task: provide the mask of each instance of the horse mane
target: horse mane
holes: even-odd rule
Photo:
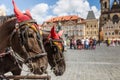
[[[0,25],[4,24],[7,20],[14,18],[15,18],[15,15],[13,13],[12,15],[4,16],[0,16]]]
[[[44,38],[48,37],[48,36],[50,33],[50,31],[42,30],[42,35]]]
[[[0,16],[0,49],[3,49],[7,46],[9,42],[8,43],[9,39],[9,38],[14,29],[15,29],[16,19],[15,15],[11,15],[9,16]]]

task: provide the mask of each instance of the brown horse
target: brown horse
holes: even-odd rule
[[[47,53],[48,61],[51,67],[52,70],[53,68],[53,71],[56,76],[61,76],[65,71],[66,67],[63,51],[64,51],[63,40],[62,38],[58,39],[58,40],[50,38],[49,40],[48,36],[50,35],[50,32],[48,31],[43,31],[43,41],[45,49]]]
[[[47,56],[44,49],[42,41],[42,38],[38,31],[38,29],[34,26],[37,25],[33,20],[24,22],[18,24],[16,28],[16,17],[10,16],[11,17],[7,17],[9,16],[5,17],[5,20],[4,18],[2,23],[1,21],[0,30],[0,49],[3,50],[7,47],[9,46],[13,47],[12,48],[19,56],[20,57],[19,60],[23,61],[21,62],[27,64],[31,71],[32,72],[35,74],[41,74],[45,72],[46,72],[47,67],[48,65]]]

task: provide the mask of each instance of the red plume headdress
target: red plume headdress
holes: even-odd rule
[[[51,37],[51,38],[55,39],[59,39],[59,36],[56,32],[54,26],[53,26],[50,33],[49,38]]]
[[[22,21],[31,20],[31,17],[29,17],[29,16],[31,16],[29,11],[26,11],[26,13],[27,15],[24,15],[18,8],[17,5],[15,4],[14,0],[12,0],[12,3],[14,8],[14,12],[18,20],[18,22],[22,22]],[[27,15],[29,15],[28,17]]]

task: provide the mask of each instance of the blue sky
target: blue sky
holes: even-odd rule
[[[30,11],[34,19],[35,19],[40,23],[41,23],[46,20],[53,17],[57,16],[72,15],[77,15],[83,18],[86,18],[87,14],[89,10],[93,10],[95,14],[96,18],[99,18],[100,14],[100,4],[99,2],[101,1],[97,0],[14,0],[20,10],[24,12],[26,9],[30,9]],[[13,14],[13,9],[12,0],[1,0],[0,3],[0,9],[2,8],[6,13],[8,15]]]

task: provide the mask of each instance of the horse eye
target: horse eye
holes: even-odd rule
[[[29,36],[27,37],[34,37],[32,33],[27,35]]]

